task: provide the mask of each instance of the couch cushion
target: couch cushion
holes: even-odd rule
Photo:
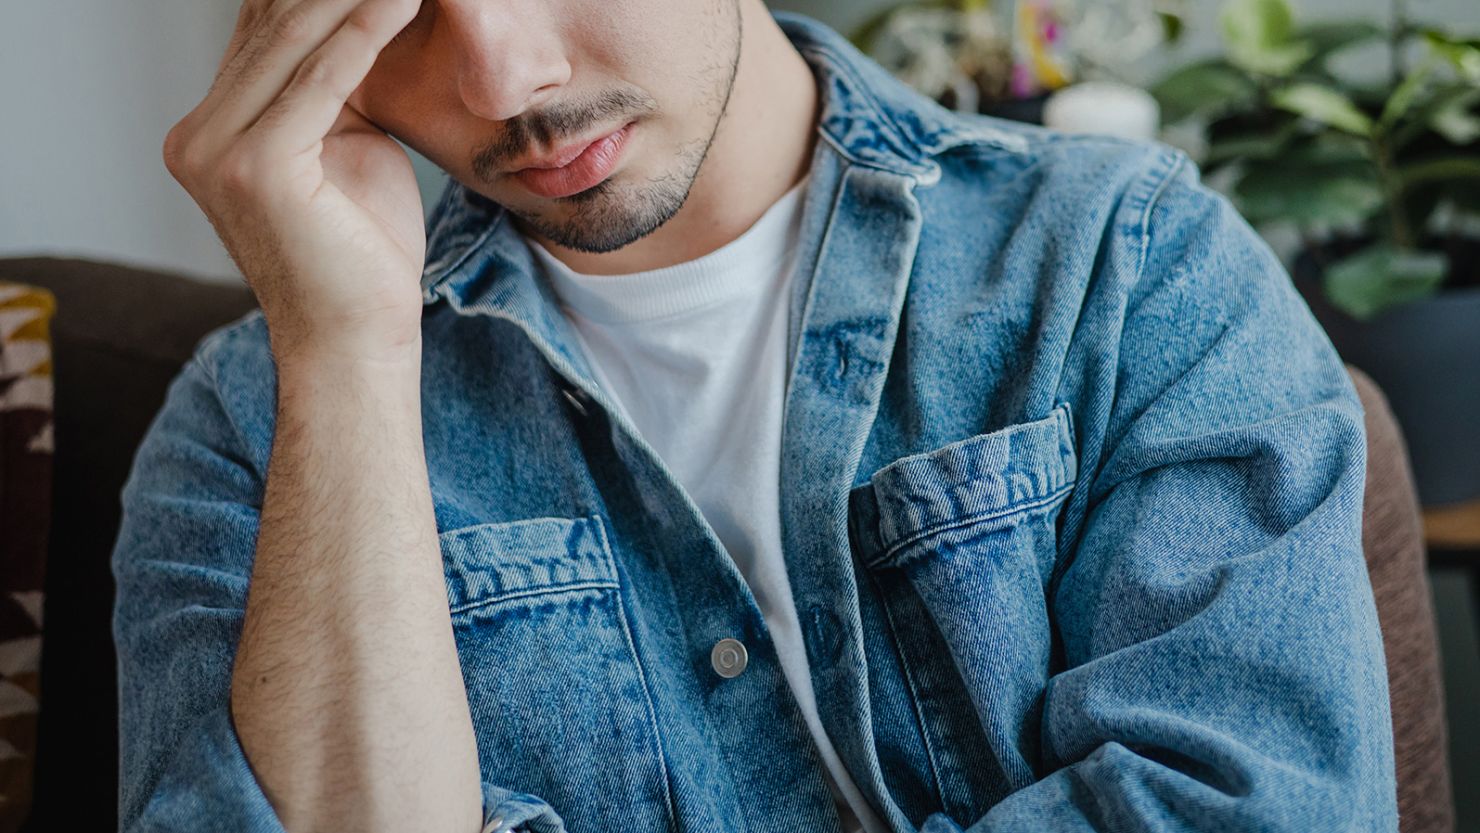
[[[1416,488],[1404,438],[1384,393],[1367,374],[1350,364],[1346,366],[1363,405],[1368,446],[1363,525],[1363,545],[1382,631],[1389,681],[1401,833],[1452,833],[1455,823],[1447,756],[1447,732],[1435,620]]]
[[[41,662],[41,707],[31,830],[116,830],[117,750],[115,660],[111,637],[113,585],[108,561],[119,522],[119,494],[144,431],[162,403],[166,387],[204,333],[253,310],[256,301],[244,284],[199,281],[185,276],[88,260],[41,257],[0,259],[0,278],[44,287],[56,298],[56,313],[52,325],[55,408],[54,482],[45,587],[45,648]]]
[[[0,280],[0,554],[0,710],[0,830],[15,830],[30,808],[34,768],[42,629],[43,582],[50,515],[52,450],[53,446],[51,348],[48,328],[55,308],[54,297],[44,289]]]

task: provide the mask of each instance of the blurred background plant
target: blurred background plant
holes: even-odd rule
[[[1134,75],[1146,56],[1159,47],[1176,41],[1183,29],[1180,0],[1027,0],[997,4],[984,0],[911,0],[886,7],[863,23],[852,35],[854,44],[915,89],[954,109],[1037,121],[1043,97],[1076,81],[1095,79],[1121,80]]]
[[[1438,289],[1480,286],[1480,41],[1438,26],[1411,23],[1400,0],[1394,1],[1388,27],[1355,20],[1298,25],[1288,0],[1230,0],[1219,14],[1225,54],[1180,67],[1151,87],[1167,124],[1197,124],[1205,141],[1198,156],[1205,175],[1222,177],[1244,217],[1260,227],[1283,224],[1299,230],[1301,267],[1316,271],[1328,302],[1356,320],[1366,320],[1391,307],[1433,295]],[[1385,44],[1390,71],[1376,83],[1352,80],[1333,70],[1337,55],[1373,42]]]

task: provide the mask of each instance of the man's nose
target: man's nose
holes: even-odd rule
[[[441,5],[458,54],[457,79],[459,95],[468,111],[490,121],[504,121],[555,96],[572,76],[557,20],[546,0],[447,0]]]

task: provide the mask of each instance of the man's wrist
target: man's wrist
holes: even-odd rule
[[[421,353],[419,340],[408,349],[373,353],[336,349],[322,349],[294,351],[277,360],[277,409],[280,419],[292,414],[296,423],[306,420],[319,425],[336,425],[335,433],[368,423],[413,425],[420,420]]]
[[[383,378],[390,380],[419,377],[421,362],[421,340],[419,336],[404,344],[367,346],[362,344],[323,342],[285,346],[273,345],[274,362],[280,379],[287,377],[325,382],[342,379],[350,382],[358,378],[376,379]]]

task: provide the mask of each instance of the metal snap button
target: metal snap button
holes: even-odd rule
[[[745,646],[738,640],[728,637],[718,641],[713,647],[711,653],[711,664],[716,673],[725,678],[732,678],[738,676],[746,667],[748,660],[748,655]]]

